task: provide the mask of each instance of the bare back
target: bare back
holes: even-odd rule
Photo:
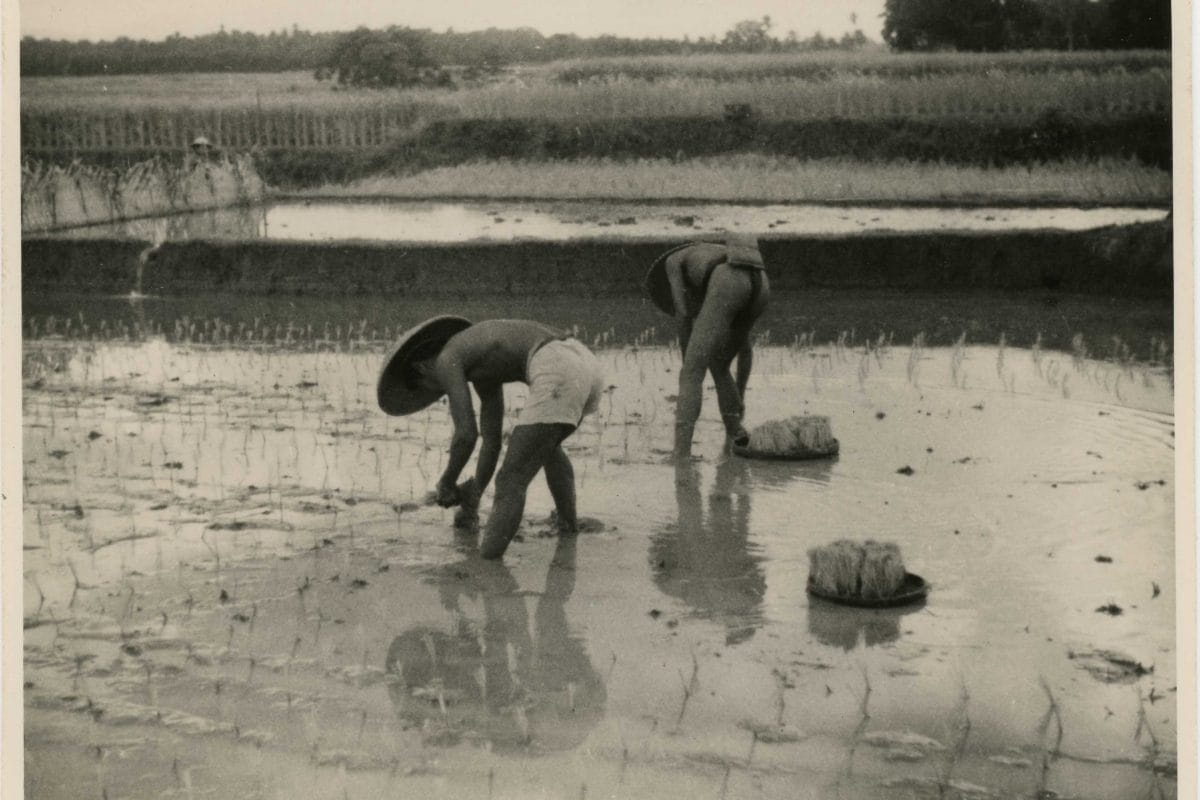
[[[564,336],[562,332],[537,322],[525,320],[488,320],[475,324],[452,337],[442,349],[437,362],[458,362],[468,382],[480,384],[498,384],[512,382],[527,382],[526,367],[531,352],[549,339]]]
[[[698,292],[702,291],[706,277],[710,269],[717,265],[726,261],[727,255],[727,249],[723,244],[700,242],[671,254],[668,258],[668,266],[673,261],[679,263],[685,283],[689,290]]]
[[[767,304],[769,289],[765,270],[761,274],[761,289],[756,292],[747,270],[728,265],[728,248],[723,244],[700,242],[671,254],[666,263],[668,278],[678,269],[684,285],[687,312],[690,317],[698,317],[705,302],[709,298],[731,326],[745,326],[761,315]]]

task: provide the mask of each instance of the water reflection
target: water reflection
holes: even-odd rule
[[[905,607],[886,609],[867,609],[844,606],[810,596],[808,614],[809,632],[823,644],[849,651],[859,646],[868,647],[883,645],[896,641],[900,637],[902,617],[924,608],[924,600]]]
[[[112,223],[70,229],[55,233],[55,237],[78,238],[116,237],[138,239],[152,242],[202,240],[255,240],[274,237],[268,227],[268,205],[247,205],[226,208],[128,220]]]
[[[729,456],[717,464],[713,485],[709,493],[706,516],[698,469],[691,463],[677,466],[675,486],[678,515],[676,523],[665,526],[651,537],[650,556],[656,586],[662,591],[685,602],[697,615],[722,623],[726,629],[725,643],[730,646],[748,640],[762,624],[762,604],[767,587],[759,548],[750,541],[751,497],[755,491],[779,489],[795,481],[828,483],[832,460],[804,462],[759,462]]]
[[[996,231],[1043,229],[1076,230],[1165,219],[1163,209],[1116,207],[1081,208],[867,207],[807,205],[667,204],[574,201],[510,202],[447,202],[412,200],[280,200],[254,207],[238,207],[72,229],[55,235],[91,237],[119,235],[150,239],[152,234],[176,240],[198,239],[353,240],[446,243],[473,241],[573,241],[608,237],[674,239],[684,236],[718,235],[727,230],[740,230],[757,235],[857,234],[866,231]]]
[[[483,560],[471,551],[465,559],[429,574],[437,586],[443,606],[454,614],[455,621],[450,632],[423,625],[398,635],[389,648],[385,669],[399,679],[388,688],[398,717],[421,727],[427,744],[450,745],[464,739],[486,742],[496,751],[542,752],[567,750],[580,745],[603,716],[607,692],[585,649],[583,640],[570,632],[564,608],[575,587],[575,537],[560,538],[533,615],[532,636],[526,600],[527,596],[504,563]],[[472,620],[462,610],[463,601],[480,602],[483,608],[482,625]]]

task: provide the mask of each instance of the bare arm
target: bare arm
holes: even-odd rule
[[[664,270],[670,286],[676,321],[678,326],[681,351],[686,354],[692,327],[692,319],[688,313],[687,294],[682,256],[669,256],[664,266]]]
[[[437,379],[447,395],[454,428],[447,466],[438,484],[440,503],[444,492],[448,491],[453,495],[457,494],[454,488],[459,475],[473,453],[478,435],[470,388],[460,354],[446,350],[437,360],[435,370]]]
[[[502,387],[501,383],[477,387],[481,401],[480,420],[481,446],[475,474],[476,489],[480,494],[484,491],[493,476],[498,461],[500,451],[504,408]]]

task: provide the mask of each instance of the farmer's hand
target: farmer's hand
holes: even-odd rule
[[[446,508],[455,506],[460,504],[462,499],[460,493],[459,488],[452,483],[448,483],[443,480],[438,483],[436,488],[435,501],[439,506]]]
[[[468,510],[474,512],[478,511],[481,495],[481,491],[475,478],[471,477],[459,484],[456,488],[456,490],[464,511]]]
[[[748,448],[750,441],[750,434],[744,427],[739,424],[735,430],[729,434],[731,444],[736,448]]]

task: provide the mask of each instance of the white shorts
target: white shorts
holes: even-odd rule
[[[604,376],[597,358],[586,346],[574,339],[549,341],[536,350],[526,366],[530,392],[516,425],[545,424],[565,424],[577,427],[585,416],[596,411],[604,388]]]

